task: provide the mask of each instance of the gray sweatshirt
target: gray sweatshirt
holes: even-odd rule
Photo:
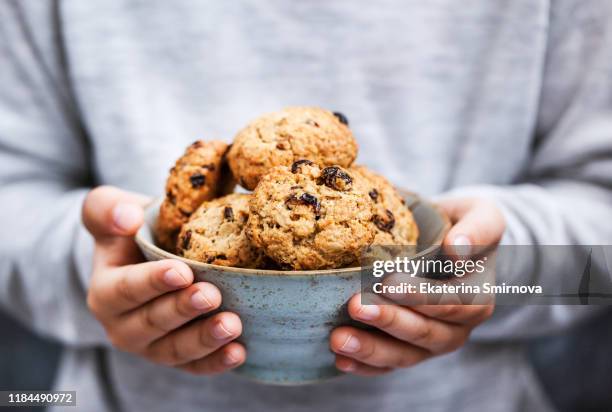
[[[529,337],[558,331],[591,314],[596,308],[564,306],[499,307],[492,319],[476,330],[467,346],[458,351],[379,378],[345,377],[318,385],[289,388],[259,385],[229,373],[218,377],[193,377],[114,350],[87,309],[85,298],[91,271],[92,240],[80,223],[80,205],[89,187],[104,183],[154,196],[161,194],[168,168],[190,142],[199,138],[230,139],[241,126],[261,113],[292,105],[316,105],[347,113],[361,148],[359,161],[388,176],[396,184],[432,197],[445,192],[486,197],[498,202],[509,224],[503,241],[510,244],[599,244],[612,242],[612,2],[605,0],[532,0],[330,1],[250,0],[222,1],[188,0],[162,1],[2,0],[0,7],[0,305],[38,332],[67,345],[56,388],[76,391],[80,410],[91,412],[110,410],[141,411],[263,411],[276,410],[358,411],[545,410],[548,406],[525,359],[523,347]],[[538,277],[543,284],[555,281],[555,273],[527,266],[498,276]]]

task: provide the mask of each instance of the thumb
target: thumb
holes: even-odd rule
[[[470,198],[452,199],[448,198],[441,201],[439,205],[448,215],[453,225],[443,242],[443,248],[446,254],[461,255],[471,255],[491,246],[495,246],[500,241],[505,229],[505,220],[500,210],[493,202],[482,199]]]
[[[108,258],[114,256],[114,260],[121,260],[120,256],[132,255],[133,243],[131,238],[143,224],[144,220],[143,207],[150,201],[147,197],[133,193],[123,191],[117,188],[109,186],[100,186],[90,191],[83,204],[82,213],[83,224],[95,239],[97,246],[105,250]]]
[[[124,191],[117,188],[109,186],[99,186],[89,192],[84,202],[82,212],[82,217],[84,225],[97,241],[103,241],[107,238],[118,236],[129,236],[134,235],[143,222],[144,217],[143,208],[150,200],[144,196]]]

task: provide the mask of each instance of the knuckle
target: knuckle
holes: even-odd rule
[[[171,339],[169,343],[169,351],[170,353],[168,362],[173,365],[175,365],[183,363],[187,360],[181,351],[178,344],[177,339]]]
[[[360,359],[366,362],[370,361],[371,360],[375,357],[376,353],[376,344],[374,343],[365,343],[367,344],[363,345],[360,351],[358,351],[358,355]],[[360,341],[364,342],[364,339],[360,339]]]
[[[156,274],[150,273],[147,277],[147,281],[149,285],[150,288],[160,294],[167,292],[167,288],[164,286],[165,284],[163,280],[163,271],[157,271],[160,273],[154,273]]]
[[[160,345],[156,345],[154,349],[150,353],[150,357],[154,359],[155,362],[164,366],[173,367],[180,367],[187,366],[189,362],[194,367],[193,357],[189,357],[189,350],[185,349],[180,340],[176,337],[171,336],[164,339],[163,343]]]
[[[173,297],[174,305],[174,313],[179,317],[185,319],[189,319],[193,317],[196,313],[194,309],[193,310],[191,305],[185,297],[177,294]]]
[[[138,303],[138,301],[134,295],[128,281],[129,276],[121,276],[119,280],[116,283],[116,288],[115,290],[119,298],[127,302],[127,303],[134,304]]]
[[[165,366],[172,366],[168,362],[167,357],[163,356],[165,352],[160,349],[160,345],[155,344],[151,344],[143,350],[142,355],[151,362]]]
[[[439,312],[439,316],[444,319],[451,318],[452,318],[459,314],[460,310],[461,310],[461,306],[457,305],[444,305],[439,308],[440,314]]]
[[[204,322],[204,326],[199,329],[198,340],[200,347],[207,351],[211,351],[214,349],[214,345],[210,342],[210,338],[212,325],[205,323]]]
[[[141,324],[145,330],[150,331],[156,332],[160,332],[164,334],[168,332],[168,330],[162,326],[158,324],[152,315],[151,305],[145,305],[140,312],[140,316]]]
[[[405,348],[401,353],[397,361],[396,366],[400,368],[407,368],[413,366],[417,363],[423,358],[419,353],[414,351],[414,349],[410,348]]]
[[[412,340],[416,343],[422,344],[430,341],[432,334],[432,327],[430,322],[426,320],[422,320],[414,324],[413,329],[413,335]]]
[[[147,348],[143,354],[148,360],[154,363],[164,366],[171,367],[175,366],[179,364],[174,358],[175,353],[172,345],[170,343],[170,348],[165,345],[153,345]]]
[[[396,306],[391,306],[387,308],[383,308],[384,315],[380,317],[382,318],[378,326],[382,329],[392,329],[397,326],[398,318],[398,310]]]

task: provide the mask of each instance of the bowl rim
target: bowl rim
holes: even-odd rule
[[[135,240],[139,246],[167,259],[172,259],[181,261],[202,271],[211,270],[236,274],[264,276],[282,276],[286,277],[295,276],[304,276],[308,277],[317,276],[333,275],[353,273],[361,271],[363,267],[359,266],[337,269],[303,270],[286,271],[281,270],[261,269],[243,268],[210,264],[186,258],[170,253],[147,240],[142,236],[145,229],[153,230],[148,228],[146,218],[143,224],[136,233]],[[450,220],[445,212],[436,204],[426,200],[413,192],[401,189],[398,190],[403,197],[412,196],[414,200],[407,205],[410,210],[420,203],[425,204],[436,211],[443,221],[444,225],[441,231],[431,244],[413,256],[413,258],[417,258],[431,254],[441,247],[443,241],[451,226]],[[163,195],[148,203],[144,208],[145,217],[151,208],[158,207],[163,199]]]

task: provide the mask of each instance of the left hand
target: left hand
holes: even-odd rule
[[[357,294],[351,298],[348,304],[348,312],[353,319],[377,328],[377,331],[367,331],[349,326],[342,326],[331,332],[330,347],[336,354],[336,367],[342,371],[364,376],[372,376],[382,374],[397,368],[409,367],[429,358],[456,350],[466,342],[472,330],[491,316],[494,309],[494,304],[480,305],[418,305],[409,307],[397,305],[361,305],[361,295]],[[453,225],[443,243],[444,250],[450,250],[455,244],[464,247],[471,245],[494,246],[499,242],[505,229],[505,221],[499,209],[491,202],[479,199],[449,199],[438,203],[448,215]]]

